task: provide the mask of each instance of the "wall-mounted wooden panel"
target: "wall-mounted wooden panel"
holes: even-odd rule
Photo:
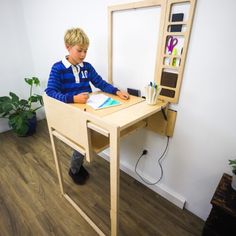
[[[171,103],[178,103],[182,81],[183,79],[184,69],[191,30],[194,12],[195,8],[196,0],[168,0],[167,5],[165,17],[165,22],[162,42],[161,49],[161,59],[157,60],[156,69],[156,76],[155,81],[163,87],[161,94],[160,99],[167,101]]]

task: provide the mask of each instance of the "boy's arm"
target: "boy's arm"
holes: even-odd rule
[[[119,89],[108,83],[104,80],[102,78],[96,71],[92,66],[92,65],[89,64],[90,67],[89,70],[90,75],[89,76],[90,80],[94,86],[98,88],[104,92],[106,92],[112,94],[116,94]]]
[[[98,76],[98,74],[92,66],[90,65],[91,66],[90,75],[90,79],[94,86],[100,89],[105,92],[112,94],[114,94],[118,96],[122,99],[126,99],[125,100],[129,99],[129,94],[127,92],[123,91],[121,91],[117,88],[103,80],[99,74]]]
[[[116,95],[120,97],[120,98],[125,100],[129,99],[129,93],[126,93],[128,92],[118,90],[116,93]]]
[[[62,85],[60,78],[60,72],[58,68],[57,69],[57,65],[53,65],[53,67],[52,67],[48,81],[47,87],[45,90],[46,94],[49,96],[61,101],[65,103],[73,103],[73,96],[71,95],[61,93]]]

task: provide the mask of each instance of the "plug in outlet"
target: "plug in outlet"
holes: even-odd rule
[[[146,155],[148,152],[145,148],[142,153],[142,155]]]

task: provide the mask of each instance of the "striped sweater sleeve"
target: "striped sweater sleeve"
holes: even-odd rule
[[[118,90],[119,89],[113,86],[113,85],[108,83],[104,80],[102,78],[96,71],[91,64],[88,63],[90,67],[90,80],[94,86],[100,89],[104,92],[106,92],[112,94],[116,94],[116,93]]]
[[[62,84],[60,72],[60,68],[58,63],[57,63],[53,65],[49,76],[47,87],[45,91],[48,96],[49,96],[65,103],[73,103],[73,95],[65,94],[62,93]]]

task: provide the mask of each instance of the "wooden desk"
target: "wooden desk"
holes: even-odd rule
[[[98,110],[94,110],[88,106],[83,104],[66,104],[44,95],[44,103],[53,152],[59,180],[60,188],[63,195],[87,221],[99,235],[104,235],[104,234],[77,204],[71,199],[69,195],[65,193],[59,158],[58,159],[54,139],[55,136],[76,150],[85,155],[87,161],[90,162],[92,159],[93,152],[99,152],[108,147],[110,147],[110,186],[111,216],[111,235],[114,236],[118,235],[118,228],[119,190],[119,172],[120,164],[119,158],[120,138],[138,129],[138,128],[147,126],[147,118],[158,112],[167,106],[166,102],[159,101],[157,105],[151,106],[146,103],[144,99],[132,96],[128,101],[120,100],[123,105]],[[119,100],[117,96],[114,98]],[[114,96],[106,94],[112,97]]]

